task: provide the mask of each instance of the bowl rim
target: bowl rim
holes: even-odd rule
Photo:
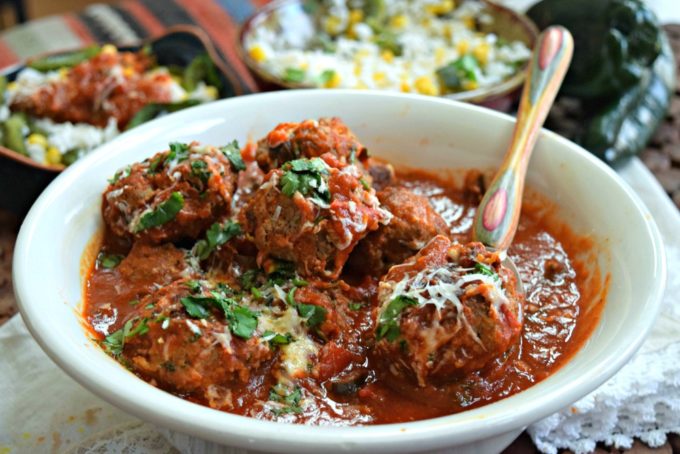
[[[302,0],[273,0],[257,10],[242,23],[237,34],[236,47],[238,55],[252,73],[268,83],[287,89],[324,89],[310,84],[285,82],[280,78],[269,72],[255,61],[245,49],[245,40],[256,22],[280,8],[302,3]],[[466,102],[480,102],[494,99],[513,92],[521,86],[526,77],[529,60],[521,67],[521,69],[508,78],[494,85],[453,93],[445,94],[437,97]],[[489,0],[480,0],[488,8],[513,19],[526,33],[529,37],[531,42],[529,48],[534,46],[539,34],[539,29],[532,19],[525,14]]]
[[[50,322],[40,315],[40,302],[31,297],[36,285],[32,284],[31,261],[39,252],[30,249],[43,212],[58,204],[61,193],[73,187],[90,166],[96,167],[98,156],[108,152],[106,148],[134,134],[149,132],[166,122],[174,122],[197,115],[200,109],[212,115],[261,99],[276,103],[290,102],[296,98],[354,98],[362,103],[379,102],[384,98],[398,98],[410,103],[442,104],[449,108],[492,118],[492,122],[512,123],[513,117],[489,109],[435,97],[387,92],[351,90],[297,90],[255,94],[222,100],[177,112],[147,123],[127,132],[80,160],[54,180],[38,199],[26,217],[18,236],[13,259],[13,283],[20,312],[30,332],[50,358],[75,380],[104,400],[136,416],[176,431],[187,433],[209,440],[247,448],[258,442],[293,452],[316,452],[321,448],[334,449],[369,448],[386,452],[399,446],[415,446],[421,449],[434,449],[478,440],[519,429],[562,408],[597,388],[622,367],[639,348],[652,326],[660,307],[666,279],[665,253],[659,230],[640,199],[626,183],[609,167],[577,145],[547,130],[541,130],[541,136],[561,145],[596,167],[615,183],[629,199],[636,215],[644,218],[647,237],[651,243],[654,260],[654,273],[658,280],[646,299],[654,310],[629,337],[627,343],[612,347],[604,364],[538,399],[523,402],[522,406],[511,412],[492,412],[497,404],[524,394],[526,390],[492,404],[455,414],[421,421],[358,427],[333,427],[311,426],[265,421],[223,412],[189,402],[153,387],[140,380],[140,386],[148,386],[135,396],[124,384],[114,383],[98,370],[78,360],[78,355],[59,343],[59,335],[51,330]],[[102,354],[102,359],[114,360]]]
[[[124,44],[116,44],[116,48],[140,48],[176,33],[187,33],[193,35],[200,40],[207,53],[219,70],[229,81],[234,90],[234,96],[241,96],[245,94],[241,84],[229,66],[225,64],[217,49],[206,33],[200,28],[194,25],[184,24],[170,26],[162,34],[148,37],[136,43]],[[0,156],[4,157],[36,169],[54,174],[60,174],[67,167],[40,163],[34,160],[0,144]],[[25,69],[29,63],[40,58],[76,52],[96,44],[109,44],[102,42],[93,42],[88,45],[41,53],[24,59],[20,61],[0,69],[0,76]]]

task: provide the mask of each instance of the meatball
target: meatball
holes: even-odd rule
[[[293,262],[301,275],[335,278],[339,275],[349,255],[359,240],[391,220],[391,214],[381,207],[373,189],[361,176],[360,172],[354,164],[340,169],[330,167],[320,158],[291,160],[281,168],[269,172],[267,180],[252,197],[241,213],[245,231],[251,235],[258,250],[258,260],[261,265],[270,258]]]
[[[286,162],[301,158],[311,158],[324,156],[331,165],[335,160],[340,165],[351,164],[359,160],[364,160],[367,155],[366,149],[344,123],[339,118],[322,118],[318,120],[307,120],[300,123],[281,123],[264,138],[258,141],[255,157],[261,168],[266,171],[278,168]]]
[[[392,165],[389,163],[373,157],[370,157],[364,161],[364,165],[372,180],[372,186],[376,191],[380,191],[395,183],[396,178],[395,171]]]
[[[172,143],[171,150],[159,153],[116,174],[103,195],[102,215],[105,223],[115,235],[135,239],[141,239],[154,243],[190,238],[194,239],[201,235],[206,228],[229,213],[236,179],[229,160],[219,149],[210,146],[202,147],[195,143],[189,144]]]
[[[392,267],[380,284],[378,297],[380,302],[376,332],[375,356],[385,363],[384,372],[397,382],[415,382],[420,386],[444,383],[481,369],[495,358],[503,354],[517,341],[522,327],[521,314],[522,296],[516,292],[516,278],[510,270],[502,266],[498,253],[487,251],[481,243],[453,244],[445,236],[437,236],[416,255],[402,264]]]
[[[133,370],[156,385],[174,392],[193,395],[206,401],[212,408],[229,409],[233,406],[230,388],[236,385],[247,383],[252,373],[264,366],[273,358],[274,353],[270,346],[259,337],[252,335],[244,339],[244,333],[222,314],[219,304],[209,302],[217,299],[210,285],[204,282],[180,280],[157,291],[140,302],[137,311],[127,317],[126,322],[130,324],[119,354]],[[202,291],[196,287],[206,285]]]
[[[348,265],[353,270],[361,273],[379,276],[383,275],[391,266],[402,262],[417,252],[434,237],[439,234],[447,235],[448,226],[439,214],[435,212],[427,199],[401,187],[389,187],[376,194],[382,207],[390,211],[393,217],[389,224],[380,226],[378,230],[369,234],[360,242],[351,256]]]
[[[169,284],[183,277],[190,277],[194,273],[185,260],[185,255],[183,251],[168,243],[162,245],[154,246],[144,243],[136,242],[129,253],[121,262],[117,269],[124,284],[124,292],[135,292],[135,298],[151,293],[161,286]]]

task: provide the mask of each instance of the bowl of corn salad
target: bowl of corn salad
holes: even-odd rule
[[[244,25],[240,38],[243,60],[266,88],[343,88],[387,90],[438,96],[506,109],[523,81],[531,50],[538,32],[534,24],[525,16],[504,7],[482,0],[284,0],[272,2],[256,13]]]

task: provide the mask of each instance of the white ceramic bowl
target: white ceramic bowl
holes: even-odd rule
[[[486,168],[498,163],[512,132],[512,118],[486,109],[446,100],[407,95],[366,92],[309,90],[281,92],[235,98],[183,111],[143,125],[105,145],[61,174],[37,200],[21,228],[14,258],[14,285],[21,312],[30,331],[49,356],[74,379],[107,401],[140,418],[168,428],[225,445],[271,451],[328,453],[351,450],[378,452],[422,451],[458,447],[461,452],[492,452],[501,450],[527,425],[566,406],[595,389],[618,370],[640,346],[656,316],[665,281],[665,261],[659,233],[646,208],[614,172],[579,147],[547,131],[542,132],[529,169],[529,183],[558,203],[577,232],[592,233],[605,245],[599,256],[600,267],[611,276],[611,286],[601,321],[588,342],[574,358],[554,375],[525,391],[499,402],[455,415],[411,423],[345,428],[315,427],[260,421],[211,409],[177,398],[148,384],[127,371],[91,342],[78,317],[82,296],[81,256],[88,241],[102,225],[99,214],[101,194],[114,170],[162,150],[173,140],[222,144],[234,139],[259,138],[279,122],[335,115],[345,120],[372,153],[402,164],[438,169],[468,167]]]

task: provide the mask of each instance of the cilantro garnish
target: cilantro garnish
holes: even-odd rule
[[[451,90],[457,90],[462,88],[464,81],[469,81],[476,82],[479,69],[479,63],[475,57],[471,54],[467,54],[454,61],[438,69],[436,73],[442,85]]]
[[[327,311],[324,307],[308,304],[300,303],[296,303],[295,306],[300,316],[306,319],[306,323],[309,328],[314,328],[321,324],[326,320]]]
[[[114,184],[118,182],[121,178],[125,178],[129,176],[131,171],[131,166],[128,165],[128,166],[123,169],[119,169],[108,181],[110,184]]]
[[[210,170],[209,172],[207,162],[200,160],[195,160],[197,161],[192,161],[190,166],[192,175],[200,179],[203,184],[207,184],[211,176]]]
[[[493,277],[495,279],[500,279],[500,277],[490,266],[477,262],[474,267],[475,271],[480,274]]]
[[[169,198],[161,203],[154,209],[148,211],[143,214],[134,228],[132,233],[138,233],[144,230],[162,225],[172,220],[180,212],[184,205],[184,198],[180,192],[173,192]]]
[[[296,83],[298,84],[303,82],[305,78],[305,70],[297,68],[286,68],[283,77],[284,82],[292,83]]]
[[[225,155],[230,162],[232,166],[235,171],[241,171],[246,170],[245,164],[242,158],[240,148],[238,143],[235,139],[234,141],[227,145],[221,148],[221,150]]]
[[[282,193],[291,198],[297,192],[322,205],[328,205],[331,199],[331,195],[326,180],[328,174],[328,170],[323,161],[319,158],[314,158],[310,159],[299,159],[287,162],[282,168],[284,173],[280,181],[280,186]]]
[[[390,301],[386,308],[382,312],[379,317],[378,324],[378,328],[376,333],[376,337],[378,340],[385,338],[391,342],[397,339],[400,335],[399,318],[402,312],[406,307],[417,305],[417,301],[410,297],[399,295]]]
[[[235,300],[226,295],[227,286],[222,286],[215,290],[210,292],[211,296],[194,295],[183,297],[180,301],[189,315],[194,318],[203,319],[210,317],[212,307],[220,309],[229,323],[229,327],[233,334],[244,339],[249,339],[257,327],[257,314],[246,307],[238,305]]]
[[[117,267],[125,257],[123,255],[115,254],[109,254],[102,252],[100,252],[97,257],[97,267],[99,268],[112,269]]]
[[[146,318],[142,319],[133,329],[133,325],[138,319],[134,318],[127,321],[122,328],[106,336],[104,340],[101,341],[101,344],[108,353],[113,356],[118,356],[122,353],[126,340],[133,336],[146,334],[149,330]]]
[[[273,408],[271,409],[274,414],[279,415],[290,413],[294,413],[298,414],[302,412],[302,409],[299,404],[302,398],[301,388],[297,386],[292,390],[287,389],[287,388],[279,383],[270,390],[269,399],[270,401],[283,404],[281,407]]]
[[[293,336],[289,333],[282,334],[274,332],[270,330],[266,330],[262,335],[262,339],[268,342],[272,345],[286,345],[292,342]]]
[[[325,85],[329,82],[335,77],[336,73],[336,71],[332,69],[328,69],[323,71],[320,75],[318,79],[319,84],[321,85]]]
[[[232,221],[228,221],[223,224],[215,223],[206,231],[206,238],[198,241],[194,246],[191,253],[200,260],[205,260],[215,249],[224,244],[236,236],[241,234],[242,232],[240,225],[236,222]]]

